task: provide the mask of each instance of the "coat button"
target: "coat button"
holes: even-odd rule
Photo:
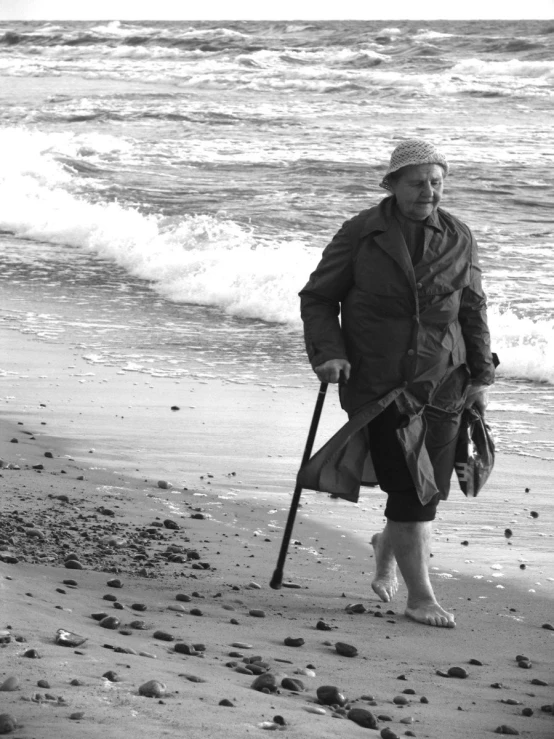
[[[409,349],[407,353],[409,357],[410,356],[412,356],[416,353],[415,352],[413,349]]]

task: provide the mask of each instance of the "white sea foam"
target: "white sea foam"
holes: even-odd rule
[[[502,377],[523,378],[541,382],[554,383],[554,319],[533,319],[519,316],[510,311],[499,311],[493,307],[489,311],[489,320],[493,341],[494,349],[499,355],[501,362],[499,373]]]
[[[461,60],[450,70],[452,74],[473,75],[481,77],[501,76],[533,78],[544,78],[545,81],[554,77],[554,61],[521,61],[517,59],[513,59],[504,61],[484,61],[477,58]]]

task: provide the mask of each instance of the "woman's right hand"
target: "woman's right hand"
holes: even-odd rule
[[[331,359],[314,368],[315,373],[320,381],[330,383],[347,382],[350,376],[351,364],[345,359]]]

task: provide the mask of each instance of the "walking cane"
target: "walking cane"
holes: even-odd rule
[[[270,583],[271,589],[281,589],[282,585],[284,566],[295,520],[297,510],[302,490],[301,484],[297,482],[294,492],[281,546],[276,568]],[[311,454],[326,394],[328,383],[321,382],[305,448],[301,464],[301,468],[309,461]]]

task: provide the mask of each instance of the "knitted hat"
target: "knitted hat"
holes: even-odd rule
[[[410,165],[431,164],[437,164],[443,167],[445,174],[448,174],[449,168],[446,160],[444,156],[433,144],[421,139],[409,139],[402,142],[396,147],[392,153],[388,169],[379,186],[390,191],[392,190],[388,181],[388,176],[402,168]]]

